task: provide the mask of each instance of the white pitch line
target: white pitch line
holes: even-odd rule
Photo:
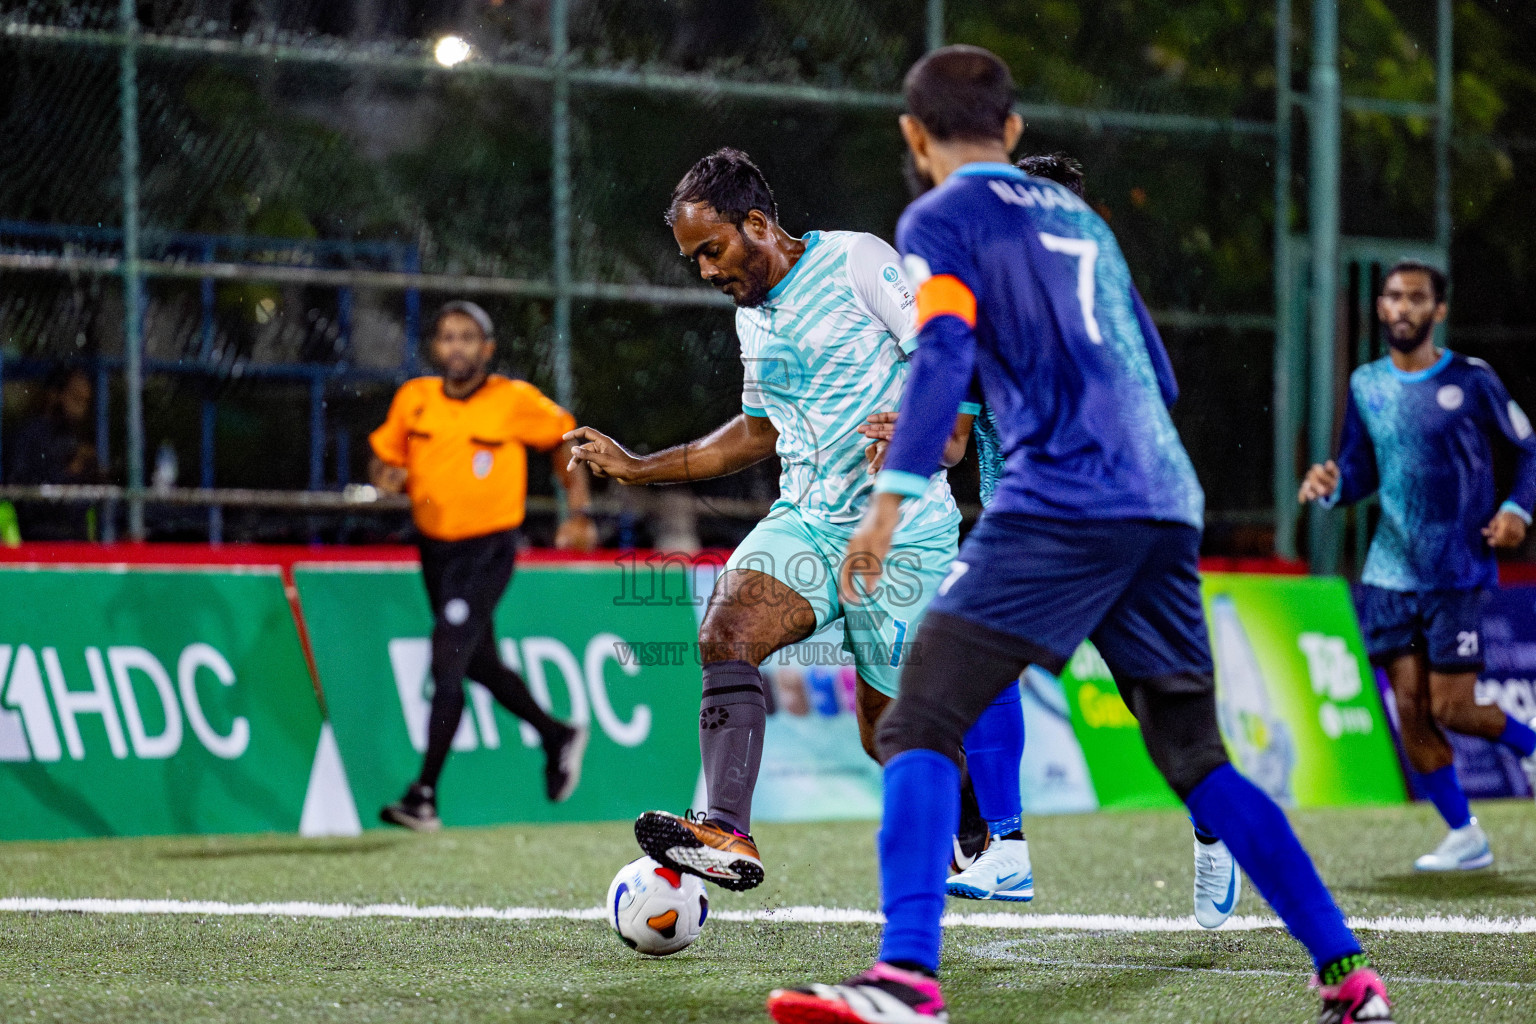
[[[404,904],[357,905],[300,901],[252,903],[231,903],[220,901],[151,900],[86,898],[82,899],[21,898],[0,898],[0,912],[75,913],[139,915],[249,916],[329,919],[388,918],[437,920],[480,919],[519,921],[546,919],[583,920],[602,920],[605,916],[604,908],[574,909],[419,906]]]
[[[603,920],[606,915],[603,907],[563,909],[528,907],[463,907],[386,904],[361,905],[296,901],[285,902],[233,903],[218,901],[107,899],[57,899],[42,897],[0,898],[0,912],[141,915],[244,916],[332,919],[386,918],[430,920]],[[1027,931],[1073,931],[1117,933],[1169,933],[1206,931],[1192,918],[1078,914],[1024,914],[995,912],[944,915],[945,926]],[[1348,923],[1356,930],[1429,934],[1536,934],[1536,917],[1500,918],[1431,915],[1424,917],[1352,918]],[[716,920],[745,923],[877,924],[884,920],[877,911],[813,906],[795,906],[752,911],[716,910],[710,914]],[[1278,918],[1234,915],[1219,931],[1250,931],[1281,928]]]

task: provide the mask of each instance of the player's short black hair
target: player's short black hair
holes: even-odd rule
[[[460,315],[468,317],[477,324],[485,338],[489,340],[495,338],[493,323],[488,313],[478,304],[465,300],[454,300],[446,303],[439,309],[433,323],[433,334],[435,335],[443,319],[450,315]]]
[[[988,141],[1003,138],[1006,121],[1012,109],[1014,85],[1008,66],[992,52],[976,46],[952,45],[929,52],[910,69],[904,80],[904,98],[907,111],[937,140]]]
[[[730,147],[723,147],[696,162],[674,189],[665,216],[666,223],[671,227],[675,222],[678,208],[683,205],[706,203],[723,219],[739,227],[753,209],[759,210],[772,222],[778,222],[778,212],[772,191],[763,173],[744,151]]]
[[[1065,186],[1080,198],[1084,198],[1085,174],[1082,164],[1077,160],[1064,152],[1058,151],[1053,153],[1029,155],[1018,160],[1016,166],[1027,174],[1048,179]]]
[[[1447,275],[1438,267],[1419,260],[1405,259],[1397,262],[1386,271],[1381,280],[1381,292],[1384,292],[1388,280],[1396,274],[1417,272],[1426,274],[1430,280],[1436,305],[1445,302],[1448,283]]]

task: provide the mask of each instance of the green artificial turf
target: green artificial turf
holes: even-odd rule
[[[93,1022],[738,1021],[765,1020],[761,1000],[774,985],[841,978],[868,965],[879,931],[871,925],[710,922],[693,948],[662,961],[639,957],[620,945],[602,922],[335,919],[0,913],[0,1020]],[[638,855],[626,824],[451,830],[436,836],[373,832],[354,840],[306,840],[277,836],[112,840],[0,845],[0,896],[85,897],[573,908],[596,907],[617,867]],[[958,1022],[1300,1022],[1315,1012],[1305,955],[1280,931],[1139,934],[958,928],[948,931],[944,983]],[[1435,845],[1443,830],[1429,807],[1299,812],[1292,817],[1347,914],[1364,917],[1450,915],[1516,917],[1536,915],[1536,804],[1505,802],[1476,808],[1499,858],[1492,871],[1452,876],[1415,876],[1411,858]],[[950,901],[955,912],[1188,915],[1192,856],[1188,826],[1177,813],[1045,817],[1028,822],[1038,897],[1025,907]],[[1362,936],[1400,1006],[1399,1021],[1536,1022],[1536,935],[1371,933]],[[878,905],[872,823],[759,827],[769,881],[753,894],[709,893],[716,910],[813,905],[875,909]],[[1269,909],[1248,889],[1238,913],[1267,914]]]

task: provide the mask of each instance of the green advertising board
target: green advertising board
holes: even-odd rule
[[[1345,581],[1334,578],[1211,573],[1204,576],[1203,591],[1216,667],[1218,716],[1226,745],[1236,767],[1284,806],[1332,806],[1399,803],[1405,799],[1404,787]],[[1135,719],[1120,698],[1104,662],[1088,643],[1070,661],[1062,679],[1101,808],[1170,807],[1178,802],[1148,758]]]
[[[322,733],[322,718],[279,572],[125,571],[75,568],[0,570],[0,772],[0,839],[42,839],[92,836],[299,830]]]
[[[691,803],[699,773],[697,722],[700,679],[694,651],[695,613],[687,597],[659,594],[645,600],[635,595],[631,575],[617,565],[520,566],[494,620],[503,661],[523,674],[536,698],[557,717],[592,726],[581,783],[568,802],[553,806],[543,798],[543,753],[535,733],[497,705],[484,688],[471,684],[466,710],[439,786],[439,811],[447,825],[621,819],[655,808],[680,811]],[[300,566],[294,570],[327,707],[360,817],[365,825],[377,824],[377,808],[399,797],[419,769],[431,694],[429,634],[433,620],[415,567]]]

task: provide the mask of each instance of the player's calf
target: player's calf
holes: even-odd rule
[[[878,763],[881,759],[876,738],[876,732],[879,722],[892,702],[892,698],[876,689],[860,678],[856,686],[855,705],[856,716],[861,745],[867,754]]]

